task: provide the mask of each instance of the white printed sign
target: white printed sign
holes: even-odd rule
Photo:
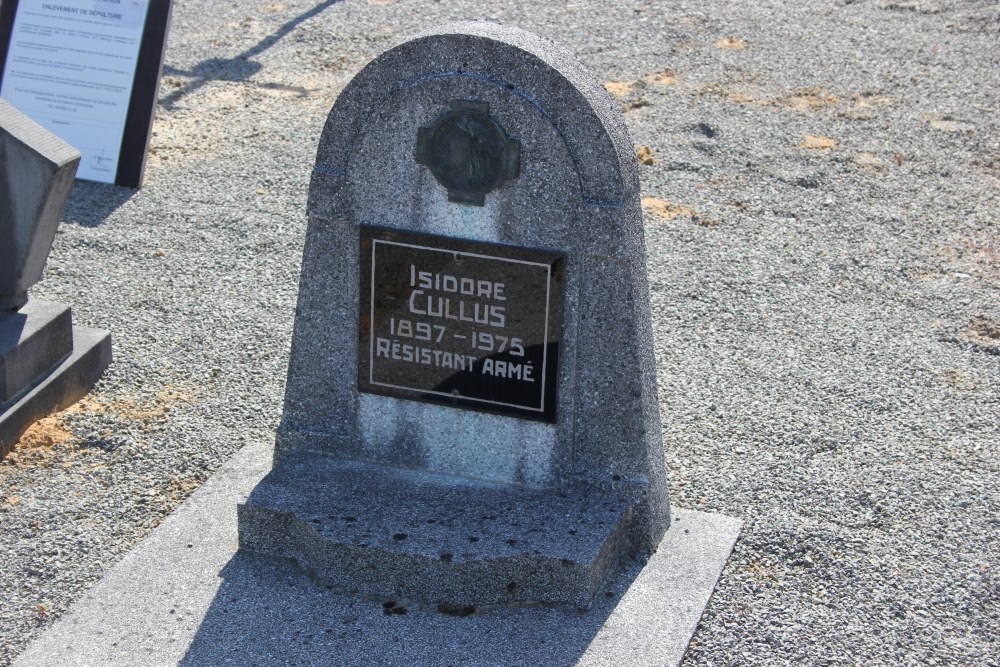
[[[83,156],[76,177],[111,184],[115,179],[143,31],[150,0],[20,0],[8,51],[0,95],[40,124],[79,150]]]

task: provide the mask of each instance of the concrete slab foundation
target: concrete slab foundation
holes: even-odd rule
[[[271,444],[259,443],[244,448],[18,658],[14,667],[41,665],[334,665],[577,665],[678,665],[740,530],[740,520],[674,508],[672,526],[645,568],[633,566],[603,585],[592,608],[586,612],[540,607],[503,607],[481,610],[459,607],[440,609],[403,600],[344,596],[317,586],[306,573],[289,562],[237,552],[236,504],[243,502],[270,467]]]

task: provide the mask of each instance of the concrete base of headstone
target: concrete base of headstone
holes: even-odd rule
[[[0,459],[11,450],[24,432],[36,421],[77,401],[87,393],[111,362],[111,337],[107,331],[72,326],[70,306],[32,299],[18,311],[0,316]]]
[[[0,405],[5,405],[71,355],[73,348],[71,310],[68,305],[36,300],[31,300],[18,311],[0,315]]]
[[[629,503],[583,492],[532,490],[509,485],[335,459],[299,451],[282,460],[239,509],[241,547],[256,553],[291,559],[310,572],[319,583],[345,593],[391,596],[456,607],[528,603],[541,603],[586,608],[622,554],[627,552]]]
[[[681,660],[739,532],[741,521],[717,515],[674,508],[673,525],[645,567],[631,566],[602,585],[593,607],[586,612],[536,606],[499,607],[486,610],[446,609],[412,604],[405,600],[340,595],[316,585],[306,573],[281,562],[237,550],[237,524],[233,504],[245,502],[251,490],[270,468],[271,447],[261,442],[244,448],[45,633],[29,646],[13,666],[83,665],[126,666],[255,664],[346,665],[395,664],[422,665],[677,665]]]

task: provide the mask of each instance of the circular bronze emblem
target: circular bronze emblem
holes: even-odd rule
[[[450,201],[484,206],[486,194],[500,187],[505,181],[518,175],[520,148],[519,142],[510,140],[502,128],[488,113],[488,106],[482,103],[458,101],[452,103],[453,109],[443,114],[428,128],[419,128],[416,155],[417,162],[428,167],[436,179],[448,192]]]

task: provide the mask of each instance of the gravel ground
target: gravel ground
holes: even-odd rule
[[[322,123],[340,88],[371,58],[412,32],[452,18],[489,18],[530,29],[563,43],[609,84],[648,163],[642,166],[650,279],[664,430],[673,504],[742,517],[746,526],[688,651],[685,664],[1000,665],[1000,478],[997,453],[1000,416],[1000,8],[994,0],[678,1],[508,2],[483,10],[475,3],[374,0],[199,3],[177,0],[144,190],[77,183],[36,297],[73,303],[75,322],[112,330],[116,360],[94,393],[77,407],[41,423],[0,466],[0,664],[6,664],[243,444],[271,439],[280,411],[304,231],[306,187]]]

